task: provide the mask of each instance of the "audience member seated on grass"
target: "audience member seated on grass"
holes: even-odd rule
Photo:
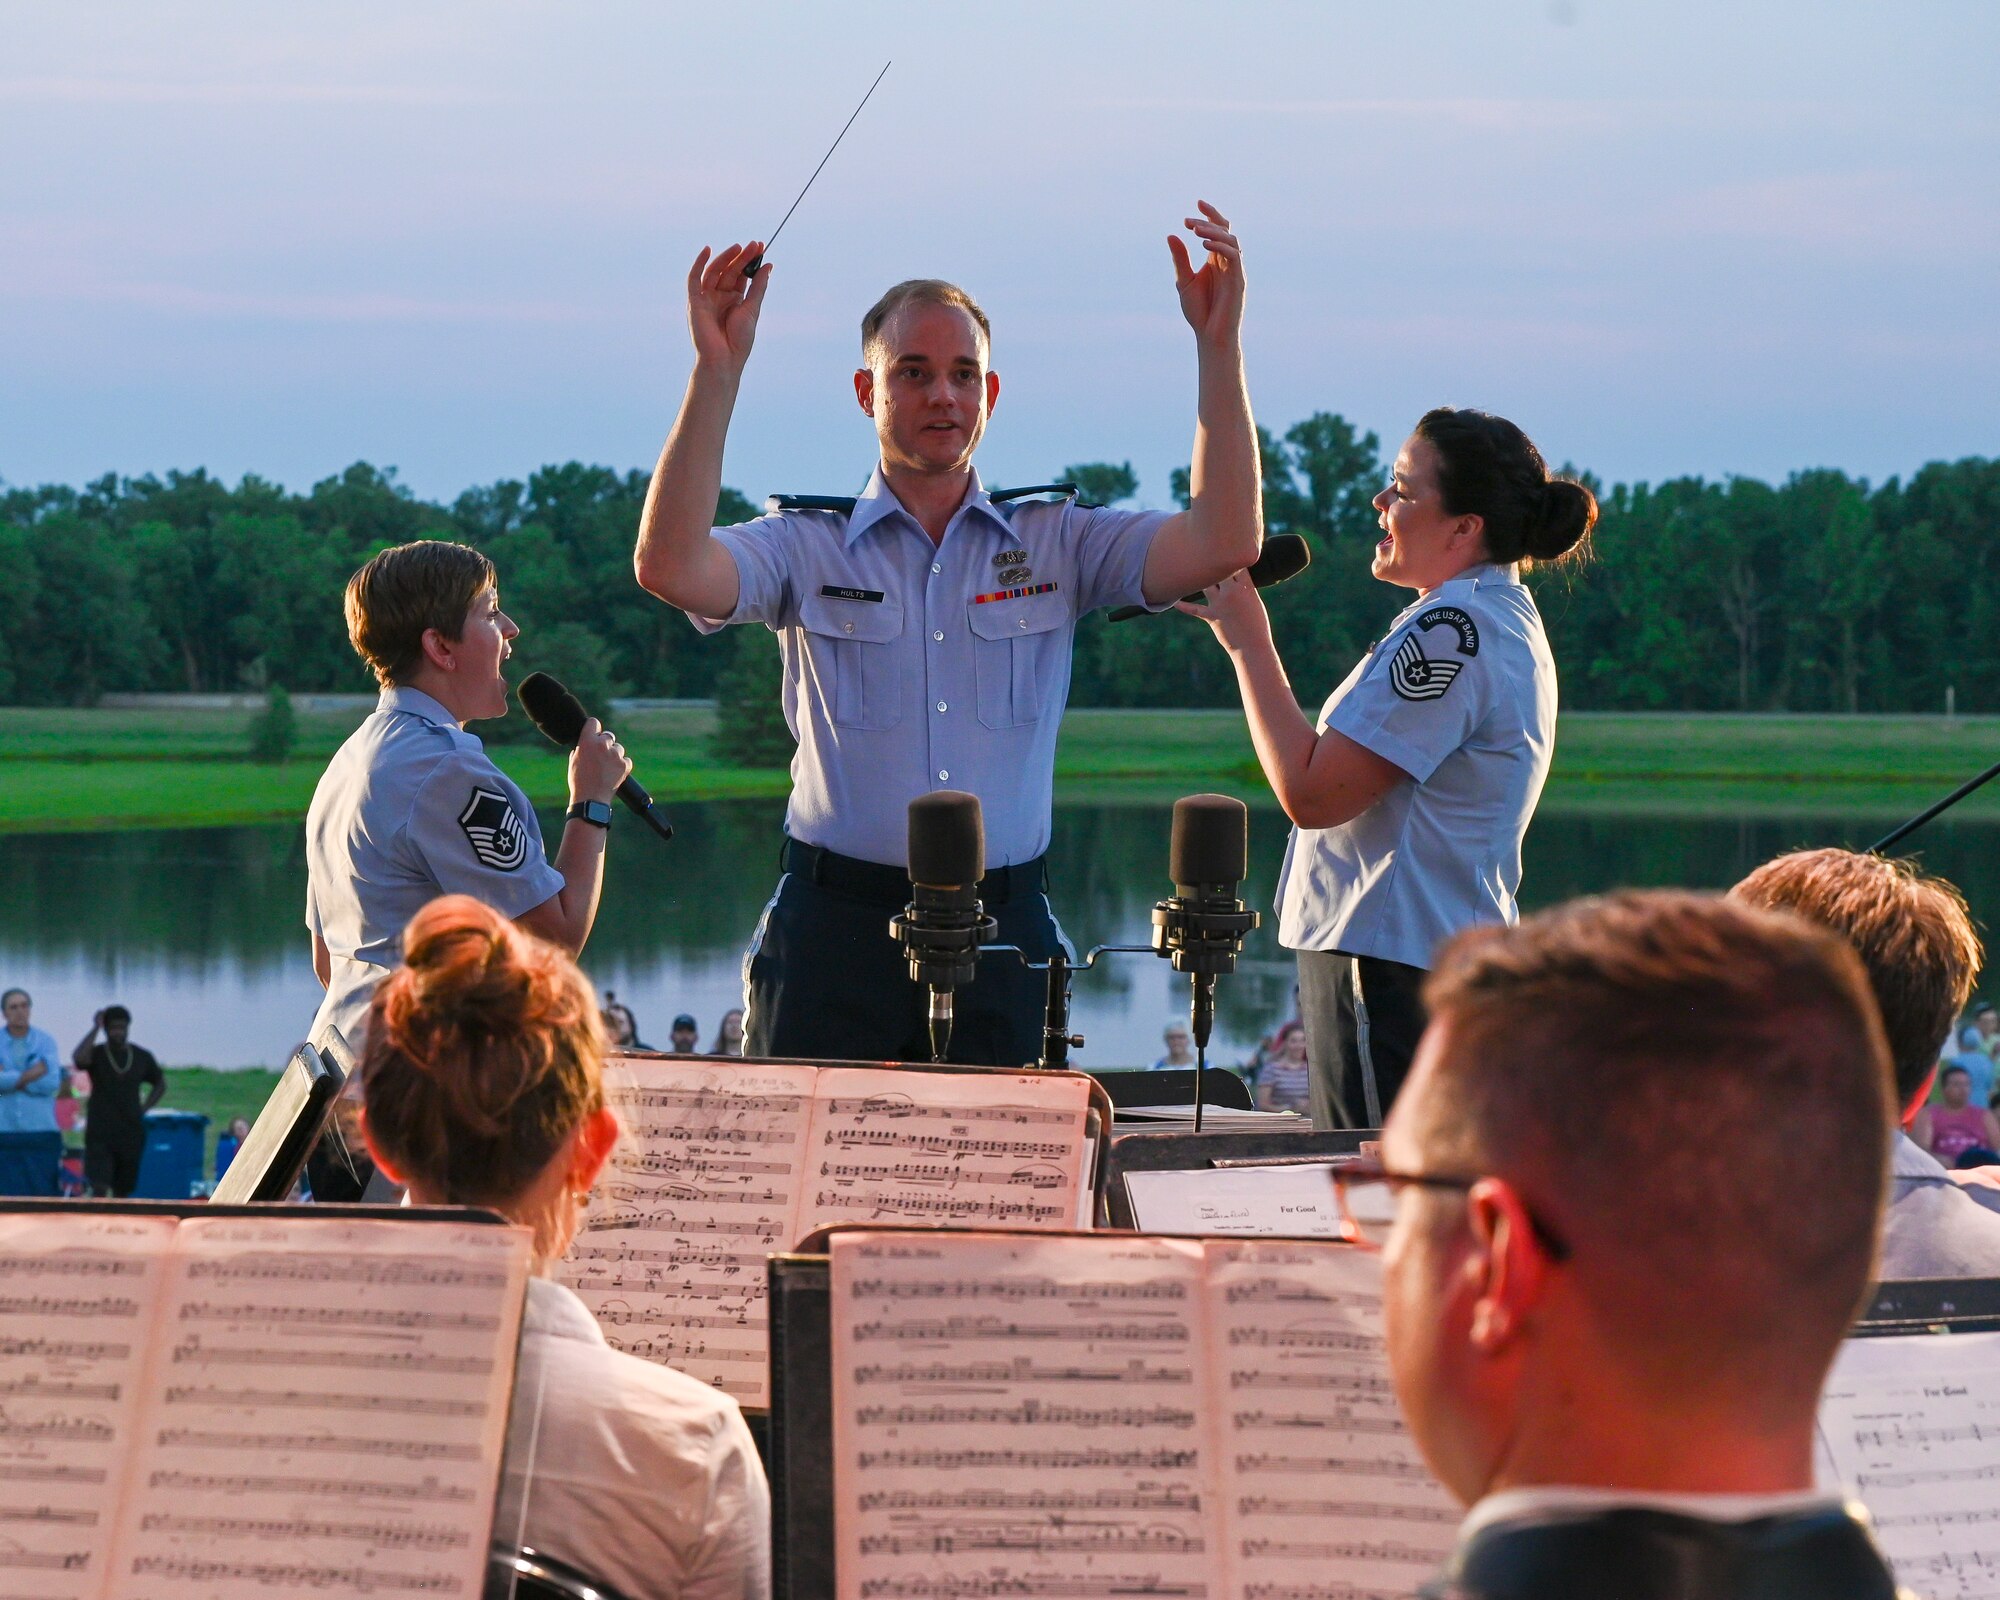
[[[1295,1021],[1282,1024],[1266,1054],[1257,1077],[1253,1102],[1256,1109],[1269,1111],[1288,1110],[1310,1115],[1310,1074],[1307,1055],[1307,1037],[1302,1023]]]
[[[153,1053],[129,1041],[131,1012],[120,1004],[98,1010],[88,1033],[79,1042],[72,1058],[75,1069],[88,1075],[90,1087],[85,1120],[84,1164],[89,1193],[95,1197],[128,1198],[136,1189],[146,1141],[145,1115],[164,1099],[168,1084]]]
[[[1189,1024],[1173,1020],[1163,1030],[1162,1039],[1165,1053],[1151,1065],[1150,1070],[1191,1070],[1198,1064]]]
[[[1992,1097],[1996,1078],[1996,1063],[1977,1024],[1968,1024],[1959,1031],[1955,1051],[1949,1042],[1940,1066],[1958,1065],[1968,1073],[1970,1080],[1970,1097],[1973,1104],[1988,1105]]]
[[[224,1176],[251,1130],[249,1119],[239,1116],[232,1119],[224,1132],[217,1137],[214,1159],[214,1177],[218,1181]]]
[[[1438,1592],[1460,1600],[1575,1600],[1668,1595],[1677,1600],[1891,1600],[1895,1586],[1864,1522],[1813,1484],[1816,1409],[1825,1375],[1868,1288],[1888,1166],[1884,1131],[1893,1116],[1888,1050],[1862,967],[1847,945],[1798,918],[1706,896],[1654,892],[1583,901],[1459,936],[1444,946],[1423,993],[1430,1023],[1383,1134],[1379,1175],[1397,1196],[1384,1243],[1386,1330],[1392,1376],[1410,1428],[1440,1480],[1471,1509]]]
[[[671,1024],[669,1049],[673,1054],[695,1054],[698,1041],[699,1030],[695,1019],[692,1015],[683,1013],[676,1016]]]
[[[739,1008],[732,1008],[724,1012],[717,1026],[717,1032],[706,1053],[711,1056],[742,1057],[744,1044],[743,1011]]]
[[[1897,1122],[1891,1137],[1892,1176],[1879,1275],[1886,1279],[2000,1275],[2000,1217],[1963,1191],[1924,1147],[1901,1131],[1913,1116],[1921,1119],[1936,1061],[1984,957],[1962,895],[1946,880],[1923,875],[1912,864],[1836,848],[1786,854],[1756,869],[1731,891],[1733,898],[1763,908],[1788,910],[1846,939],[1860,957],[1880,1012],[1894,1067]],[[1787,1103],[1808,1108],[1811,1103],[1794,1094]]]
[[[503,1501],[495,1525],[522,1543],[571,1563],[632,1600],[758,1600],[769,1593],[769,1497],[764,1471],[735,1401],[692,1378],[611,1349],[582,1301],[546,1275],[569,1245],[620,1132],[600,1084],[605,1041],[596,997],[570,958],[479,901],[453,895],[433,901],[415,916],[404,933],[404,963],[374,992],[361,1064],[365,1138],[378,1168],[409,1188],[411,1203],[488,1205],[534,1231],[537,1274],[529,1283]]]
[[[1955,1065],[1944,1068],[1940,1080],[1941,1099],[1936,1103],[1926,1103],[1917,1111],[1910,1134],[1916,1142],[1944,1167],[1990,1166],[2000,1162],[2000,1121],[1991,1109],[1971,1100],[1971,1079],[1965,1068]]]

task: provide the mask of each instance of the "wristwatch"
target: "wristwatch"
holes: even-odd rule
[[[612,809],[609,803],[601,800],[581,800],[572,804],[565,813],[567,819],[581,820],[599,828],[608,829],[612,818]]]

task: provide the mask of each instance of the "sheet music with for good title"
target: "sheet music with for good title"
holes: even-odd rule
[[[1259,1234],[1298,1237],[1336,1237],[1341,1232],[1341,1216],[1330,1177],[1330,1163],[1301,1163],[1267,1166],[1126,1171],[1124,1180],[1136,1227],[1151,1232],[1209,1234]]]
[[[937,1600],[979,1594],[1399,1600],[1437,1571],[1460,1516],[1422,1465],[1389,1392],[1371,1264],[1348,1246],[1302,1242],[1168,1239],[1136,1235],[1046,1238],[975,1234],[835,1236],[831,1246],[837,1577],[840,1600]]]
[[[921,1071],[617,1057],[606,1069],[606,1089],[627,1130],[558,1274],[593,1310],[613,1346],[687,1372],[755,1408],[768,1403],[766,1255],[788,1249],[816,1227],[835,1222],[892,1221],[913,1225],[1071,1228],[1087,1191],[1089,1080],[1082,1074],[926,1073]]]
[[[1953,1333],[1855,1338],[1844,1343],[1823,1393],[1819,1415],[1822,1481],[1867,1505],[1880,1542],[1901,1584],[1931,1600],[2000,1600],[2000,1333]]]
[[[412,1221],[202,1218],[185,1220],[44,1214],[0,1219],[0,1315],[6,1316],[0,1382],[7,1390],[4,1471],[0,1476],[0,1568],[20,1568],[3,1592],[82,1600],[219,1600],[289,1594],[478,1594],[483,1580],[530,1244],[520,1229]],[[39,1342],[16,1331],[22,1284],[64,1262],[99,1267],[116,1286],[90,1292],[98,1309],[44,1321]],[[81,1561],[22,1537],[51,1527],[74,1528]],[[88,1527],[72,1519],[83,1508],[98,1514]]]

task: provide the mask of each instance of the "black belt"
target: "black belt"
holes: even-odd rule
[[[783,870],[815,885],[887,906],[901,907],[910,901],[911,883],[905,868],[861,860],[788,838],[780,854]],[[1046,855],[1025,863],[987,868],[979,883],[979,897],[987,908],[1006,905],[1012,898],[1042,892],[1046,887]]]

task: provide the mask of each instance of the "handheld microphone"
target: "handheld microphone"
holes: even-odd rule
[[[1286,581],[1305,569],[1311,562],[1310,547],[1302,536],[1295,534],[1277,534],[1265,538],[1259,558],[1246,571],[1255,587],[1262,588]],[[1144,606],[1131,605],[1116,608],[1109,612],[1108,621],[1119,622],[1153,614]],[[1194,603],[1202,599],[1198,593],[1182,597],[1187,603]]]
[[[1154,952],[1170,959],[1174,970],[1192,975],[1191,1031],[1198,1050],[1195,1128],[1199,1132],[1203,1099],[1200,1074],[1213,1025],[1216,976],[1234,972],[1246,934],[1260,925],[1261,915],[1246,907],[1236,892],[1247,871],[1247,808],[1239,799],[1207,793],[1183,798],[1174,805],[1170,850],[1170,872],[1175,884],[1175,896],[1157,903],[1152,914]]]
[[[581,738],[588,715],[580,701],[565,686],[546,673],[536,672],[525,678],[515,691],[526,715],[543,734],[560,747],[574,749]],[[635,777],[628,775],[615,791],[618,798],[665,840],[671,840],[674,830],[667,818],[656,809],[653,799]]]
[[[953,1022],[953,991],[975,977],[980,945],[991,942],[997,934],[997,920],[984,914],[976,889],[984,870],[983,817],[976,795],[943,789],[911,800],[908,810],[908,869],[912,887],[912,902],[890,924],[890,931],[903,947],[911,979],[929,989],[928,1025],[933,1061],[944,1061]]]

